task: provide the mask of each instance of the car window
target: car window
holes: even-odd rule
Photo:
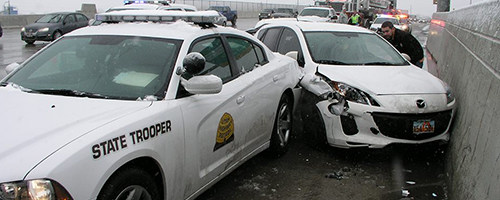
[[[273,51],[275,52],[276,50],[276,45],[278,41],[279,35],[282,29],[282,28],[277,27],[279,28],[272,28],[268,29],[261,39],[262,42]]]
[[[281,54],[285,54],[291,51],[295,51],[300,52],[300,44],[297,36],[294,31],[288,28],[285,28],[280,38],[280,40],[278,44],[278,52]]]
[[[88,18],[85,16],[80,14],[76,14],[77,21],[80,22],[88,21]]]
[[[196,75],[212,74],[217,76],[221,78],[225,82],[231,79],[232,73],[229,61],[226,50],[224,48],[221,38],[217,37],[215,38],[211,38],[202,40],[195,43],[191,48],[190,52],[199,52],[204,56],[206,60],[206,64],[204,70]],[[182,76],[188,80],[192,75],[186,73]]]
[[[263,63],[259,58],[257,51],[258,49],[261,53],[263,50],[256,46],[251,42],[245,39],[229,37],[227,39],[231,51],[236,60],[237,66],[240,71],[240,74],[248,72],[252,70]]]
[[[393,49],[391,45],[375,34],[346,32],[306,32],[305,36],[310,53],[314,61],[318,63],[333,64],[358,65],[372,64],[389,65],[407,65],[407,64],[397,51]]]
[[[64,22],[67,23],[72,23],[76,22],[75,16],[72,14],[70,15],[69,15],[65,18]]]
[[[36,23],[58,23],[61,19],[64,16],[61,14],[48,14],[44,16],[37,20]]]
[[[323,9],[304,9],[300,14],[300,16],[312,16],[327,17],[329,14],[329,10]]]
[[[110,98],[134,100],[148,96],[163,97],[176,59],[180,46],[181,41],[133,36],[84,36],[80,37],[66,37],[58,41],[26,63],[21,70],[10,78],[9,82],[13,82],[31,90],[45,90],[49,89],[62,90],[73,90],[99,94]]]

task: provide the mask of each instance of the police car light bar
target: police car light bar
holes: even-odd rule
[[[199,24],[215,24],[219,15],[217,11],[210,10],[210,11],[185,12],[175,11],[152,10],[126,10],[122,11],[117,11],[108,13],[96,14],[95,18],[97,23],[93,24],[108,23],[131,22],[174,22],[179,20],[183,20],[187,22],[191,22]]]
[[[130,4],[156,4],[169,5],[170,2],[168,1],[158,1],[160,0],[153,1],[149,0],[151,1],[145,0],[124,0],[124,3],[125,5]]]

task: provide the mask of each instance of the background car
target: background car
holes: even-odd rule
[[[0,37],[4,36],[3,35],[3,29],[1,23],[0,24]]]
[[[338,17],[335,10],[333,8],[323,7],[305,7],[300,13],[297,17],[297,20],[301,21],[314,22],[337,22]]]
[[[32,44],[36,41],[53,41],[65,34],[77,29],[84,27],[88,25],[89,19],[84,15],[80,13],[70,12],[62,12],[58,13],[53,13],[45,15],[39,19],[34,23],[27,25],[21,29],[21,39],[28,44]]]
[[[401,24],[399,19],[391,15],[380,15],[374,20],[370,27],[370,30],[374,31],[380,34],[381,34],[381,28],[383,22],[388,21],[392,22],[395,28],[405,31],[410,32],[411,30],[409,26]]]
[[[167,6],[163,6],[158,8],[158,10],[178,11],[192,12],[197,11],[197,8],[195,6],[184,4],[170,4]]]
[[[127,10],[156,10],[160,8],[165,7],[164,5],[156,4],[149,4],[139,3],[135,4],[135,3],[133,4],[127,4],[113,7],[106,10],[105,12],[109,12]]]
[[[270,8],[265,8],[267,9],[263,9],[259,14],[259,20],[266,19],[268,19],[272,17],[270,16],[274,13],[274,9]]]
[[[296,58],[300,66],[304,68],[305,75],[300,84],[304,88],[300,109],[305,131],[314,146],[328,145],[344,148],[358,147],[381,148],[391,144],[421,144],[425,143],[446,144],[450,137],[449,129],[455,112],[456,102],[447,84],[431,74],[411,64],[389,43],[379,35],[364,28],[342,24],[280,21],[266,24],[256,33],[257,37],[273,51]]]
[[[297,13],[298,14],[296,10],[292,8],[276,8],[274,13],[271,14],[271,18],[293,18],[297,17]]]
[[[72,32],[51,43],[21,64],[12,64],[6,77],[0,82],[0,95],[2,99],[0,120],[2,124],[0,155],[0,198],[7,194],[13,199],[26,199],[27,190],[33,196],[55,196],[59,199],[94,199],[99,200],[122,199],[194,199],[247,160],[264,151],[271,157],[281,156],[287,151],[292,132],[293,115],[301,72],[296,62],[292,58],[271,52],[262,42],[241,30],[216,26],[206,26],[218,14],[214,11],[188,12],[169,12],[157,10],[121,11],[98,14],[96,18],[102,25],[85,27]],[[144,20],[163,21],[153,24]]]

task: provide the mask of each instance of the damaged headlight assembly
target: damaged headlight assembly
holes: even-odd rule
[[[305,89],[321,98],[330,102],[328,109],[332,114],[337,115],[346,115],[345,110],[346,111],[350,108],[345,100],[344,94],[338,92],[338,90],[334,90],[330,85],[327,80],[323,77],[310,74],[306,74],[302,79],[300,83]]]
[[[344,83],[328,80],[327,79],[327,83],[337,92],[341,95],[347,100],[352,102],[373,106],[380,106],[370,95],[356,88]]]
[[[42,179],[34,180],[14,182],[4,183],[0,183],[0,199],[3,200],[72,200],[72,198],[64,188],[58,183],[54,181]]]

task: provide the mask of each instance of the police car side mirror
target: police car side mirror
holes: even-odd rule
[[[206,62],[205,57],[200,53],[196,52],[192,52],[188,54],[187,54],[184,59],[183,62],[183,66],[186,72],[190,73],[191,74],[197,74],[201,72],[205,67]]]
[[[20,64],[19,64],[15,62],[13,63],[12,63],[6,66],[5,69],[6,73],[9,74],[14,71],[18,68],[19,68]]]
[[[222,89],[222,79],[214,75],[201,75],[199,76],[195,76],[184,82],[183,81],[183,85],[186,90],[187,91],[192,94],[214,94],[219,93]]]

